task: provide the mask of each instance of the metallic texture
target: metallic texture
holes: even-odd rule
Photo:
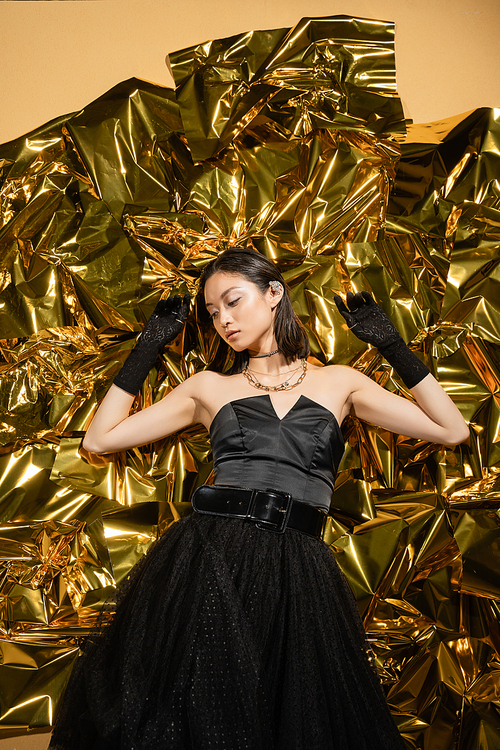
[[[344,16],[301,20],[294,29],[255,31],[200,45],[170,55],[177,91],[133,79],[122,83],[78,113],[57,119],[1,148],[0,313],[0,565],[1,728],[7,732],[50,725],[81,636],[88,632],[106,598],[162,530],[188,512],[191,490],[210,479],[210,452],[206,433],[197,426],[140,449],[105,457],[89,456],[80,447],[81,434],[161,294],[195,292],[200,269],[224,246],[250,246],[276,261],[292,291],[295,307],[311,336],[312,362],[351,364],[393,391],[411,397],[389,365],[348,331],[332,300],[336,292],[368,290],[388,313],[412,348],[425,360],[471,424],[471,443],[454,449],[397,436],[352,419],[345,424],[346,447],[326,535],[358,599],[393,713],[410,747],[431,750],[497,750],[500,746],[500,560],[499,556],[500,462],[500,345],[499,262],[500,254],[500,111],[483,109],[439,123],[406,126],[395,83],[393,23]],[[136,398],[137,409],[154,402],[189,375],[205,367],[217,353],[217,339],[192,317],[178,346],[168,348]]]

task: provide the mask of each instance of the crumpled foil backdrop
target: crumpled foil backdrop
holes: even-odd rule
[[[297,311],[310,332],[314,362],[351,364],[405,397],[411,396],[382,357],[348,332],[332,301],[334,293],[367,289],[390,315],[412,348],[426,361],[471,425],[471,443],[454,449],[397,436],[352,419],[344,424],[346,447],[326,535],[357,597],[393,713],[409,748],[431,750],[498,750],[500,746],[500,385],[498,363],[500,347],[500,111],[483,109],[426,126],[406,124],[395,84],[393,23],[342,16],[301,20],[294,29],[250,32],[173,53],[170,59],[177,86],[175,91],[134,79],[122,83],[79,112],[56,120],[1,147],[0,318],[0,587],[0,726],[3,733],[50,726],[82,636],[89,632],[104,601],[163,529],[190,511],[189,496],[195,486],[210,480],[210,449],[205,431],[197,426],[142,448],[100,458],[81,451],[80,440],[98,404],[161,294],[195,289],[200,270],[223,246],[250,246],[277,262],[291,288]],[[150,374],[137,401],[137,408],[153,402],[213,359],[217,341],[190,316],[185,332]]]

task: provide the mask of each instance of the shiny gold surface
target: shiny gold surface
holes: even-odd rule
[[[0,147],[0,355],[0,664],[2,729],[49,726],[82,637],[92,625],[103,602],[161,531],[190,511],[189,494],[210,477],[210,451],[205,431],[196,426],[153,445],[107,457],[90,456],[80,449],[81,435],[161,293],[195,288],[201,267],[225,245],[248,245],[276,260],[290,285],[296,309],[310,332],[314,362],[352,364],[392,390],[411,397],[387,363],[348,332],[332,301],[336,291],[368,289],[390,315],[408,342],[424,358],[471,425],[471,443],[454,449],[397,436],[350,418],[344,425],[346,447],[326,535],[357,597],[394,714],[410,749],[497,750],[500,746],[500,517],[499,249],[500,245],[500,111],[483,109],[435,123],[406,127],[395,84],[393,23],[346,17],[302,20],[294,29],[250,32],[171,54],[177,92],[132,78],[83,109]],[[217,341],[191,317],[180,341],[168,349],[144,385],[134,408],[151,403],[214,358]]]

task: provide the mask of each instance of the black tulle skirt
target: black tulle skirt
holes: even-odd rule
[[[193,514],[170,527],[135,568],[119,589],[114,619],[87,642],[73,672],[58,716],[50,747],[60,750],[305,750],[404,750],[405,746],[395,726],[371,659],[363,628],[352,593],[327,544],[292,529],[280,535],[241,520]]]

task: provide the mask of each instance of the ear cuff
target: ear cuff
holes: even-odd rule
[[[282,284],[278,281],[277,280],[273,280],[269,282],[269,285],[273,292],[281,293],[283,292],[283,288]]]

